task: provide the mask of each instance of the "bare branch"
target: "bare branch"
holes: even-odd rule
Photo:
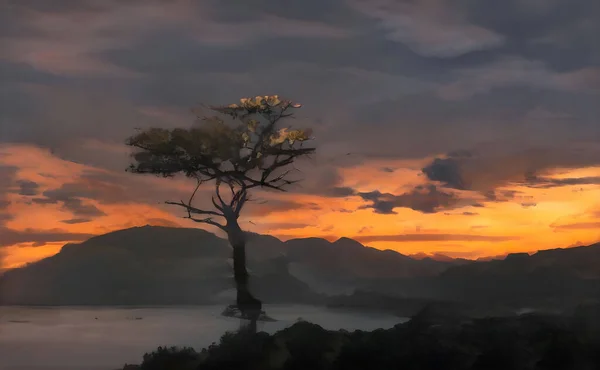
[[[196,193],[203,181],[201,179],[197,178],[197,185],[190,197],[188,203],[188,205],[192,206],[191,205],[191,204]]]
[[[215,208],[216,208],[222,212],[224,212],[223,206],[222,208],[218,203],[217,205],[217,203],[214,197],[215,196],[211,197],[211,200]]]
[[[294,165],[295,159],[313,154],[316,149],[303,146],[303,142],[309,139],[310,130],[292,130],[290,126],[279,130],[278,125],[284,119],[293,118],[292,108],[299,108],[300,105],[287,100],[281,100],[274,95],[240,100],[240,104],[232,104],[228,106],[208,108],[241,121],[237,127],[228,126],[224,120],[218,117],[203,119],[204,126],[187,129],[149,129],[138,132],[127,140],[127,145],[141,150],[133,155],[135,161],[128,170],[135,173],[150,173],[167,177],[171,177],[178,173],[196,179],[197,183],[187,203],[183,202],[165,202],[185,208],[190,219],[195,214],[224,217],[228,219],[237,218],[246,202],[250,200],[248,191],[257,187],[283,191],[286,186],[298,182],[287,179],[291,171],[283,167]],[[216,179],[215,196],[210,198],[216,211],[201,210],[191,205],[201,183]],[[222,196],[220,186],[224,181],[229,187],[232,197],[226,201]],[[195,219],[196,222],[214,223],[211,217],[204,219]],[[246,147],[246,153],[240,153]]]
[[[246,188],[245,187],[241,190],[235,194],[235,199],[236,202],[235,207],[232,203],[233,210],[234,208],[234,213],[236,217],[239,217],[241,210],[248,199],[247,194]]]
[[[220,191],[220,187],[221,183],[220,179],[217,179],[215,187],[216,195],[218,199],[221,204],[221,208],[223,211],[224,213],[224,209],[228,206],[227,205],[221,196]]]
[[[180,202],[176,202],[166,201],[165,204],[174,205],[176,205],[185,208],[189,214],[197,214],[208,215],[219,216],[223,216],[223,214],[215,211],[203,210],[194,207],[187,204],[182,201]]]
[[[186,217],[184,218],[188,218],[195,222],[201,223],[205,223],[210,225],[215,226],[219,228],[224,231],[227,231],[226,226],[212,220],[214,219],[211,218],[199,219],[191,217]]]
[[[232,200],[233,203],[233,198],[234,198],[236,193],[235,192],[234,186],[232,182],[228,182],[228,185],[230,189]]]

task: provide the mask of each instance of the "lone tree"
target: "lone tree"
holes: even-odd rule
[[[280,99],[275,95],[240,100],[239,104],[217,107],[211,106],[210,110],[217,112],[216,116],[199,118],[198,125],[188,129],[170,129],[153,128],[141,131],[127,140],[127,145],[138,149],[132,154],[133,162],[127,170],[134,173],[158,175],[169,178],[180,173],[196,180],[197,184],[188,201],[166,202],[184,209],[188,219],[217,227],[225,232],[233,249],[233,267],[237,293],[236,305],[229,308],[238,309],[242,319],[251,320],[251,329],[256,331],[256,322],[262,311],[262,303],[250,293],[248,284],[249,278],[246,266],[246,237],[238,222],[240,214],[249,197],[249,192],[256,187],[285,192],[285,187],[295,182],[289,179],[290,167],[296,159],[315,152],[315,148],[303,146],[310,137],[310,130],[292,129],[280,126],[286,118],[293,116],[293,109],[302,107],[290,101]],[[214,194],[211,199],[214,209],[199,209],[192,204],[198,189],[203,183],[214,181]]]

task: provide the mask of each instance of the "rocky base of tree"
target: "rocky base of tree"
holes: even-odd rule
[[[142,364],[138,366],[129,365],[123,369],[164,370],[278,369],[367,370],[385,369],[506,370],[510,369],[535,370],[555,369],[588,370],[600,368],[600,306],[582,307],[570,316],[559,316],[530,314],[517,317],[479,319],[466,322],[434,317],[431,311],[424,311],[417,315],[409,322],[386,330],[382,329],[368,332],[327,331],[317,325],[305,322],[300,322],[273,335],[262,333],[226,333],[219,342],[199,352],[189,348],[161,348],[145,356]]]

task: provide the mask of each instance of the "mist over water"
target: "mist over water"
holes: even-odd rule
[[[218,341],[224,332],[235,330],[239,327],[239,320],[220,316],[224,306],[215,306],[164,308],[123,308],[57,307],[41,308],[19,307],[0,307],[0,370],[106,370],[117,369],[125,363],[140,363],[143,355],[159,346],[190,346],[198,350]],[[327,329],[372,330],[379,328],[388,328],[405,320],[388,314],[330,310],[319,307],[292,305],[266,306],[266,312],[278,321],[259,324],[259,330],[272,333],[291,325],[300,318],[319,325]]]

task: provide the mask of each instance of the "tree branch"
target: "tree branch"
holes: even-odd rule
[[[211,197],[211,200],[215,208],[216,208],[222,212],[224,212],[224,208],[217,204],[217,203],[214,197],[215,196]]]
[[[179,202],[166,201],[165,204],[174,205],[176,205],[185,208],[190,215],[192,214],[207,215],[220,216],[224,216],[223,214],[215,211],[206,210],[202,210],[184,203],[183,201]]]
[[[255,158],[259,150],[263,145],[267,137],[266,136],[272,133],[273,129],[278,121],[288,116],[291,116],[291,114],[285,115],[285,111],[290,107],[290,104],[287,104],[281,108],[278,115],[274,117],[269,117],[269,123],[260,133],[257,141],[253,148],[249,158]]]
[[[224,213],[220,213],[215,211],[208,210],[204,210],[191,206],[192,202],[200,186],[204,180],[197,178],[197,184],[189,199],[187,203],[182,200],[179,202],[166,201],[165,203],[171,205],[176,205],[184,208],[187,210],[188,216],[187,218],[192,218],[191,214],[208,215],[224,217]],[[223,212],[220,208],[221,212]]]
[[[184,218],[188,218],[195,222],[201,223],[205,223],[210,225],[215,226],[226,232],[227,232],[226,226],[222,224],[212,220],[212,218],[199,219],[191,217],[186,217]]]
[[[241,210],[248,199],[246,187],[243,187],[241,190],[236,193],[235,197],[236,202],[235,207],[232,203],[233,210],[236,217],[239,217]]]
[[[277,125],[281,120],[293,116],[289,109],[301,107],[287,100],[281,101],[275,96],[255,99],[242,99],[242,106],[235,104],[225,107],[208,107],[212,110],[229,115],[235,119],[241,119],[243,125],[236,128],[229,128],[220,119],[216,127],[183,129],[148,129],[129,138],[126,145],[142,150],[133,155],[137,163],[130,166],[130,171],[138,173],[151,173],[170,178],[179,172],[196,179],[197,184],[187,203],[183,202],[165,202],[185,208],[190,219],[223,228],[224,226],[214,221],[211,216],[224,217],[227,221],[238,217],[243,207],[249,199],[248,190],[259,187],[285,191],[284,187],[297,182],[285,179],[291,172],[283,168],[293,164],[296,158],[314,153],[315,148],[306,148],[301,145],[310,135],[300,130],[286,134],[277,130]],[[191,205],[201,183],[209,180],[216,180],[215,195],[210,199],[216,210],[202,210]],[[231,199],[224,200],[219,188],[224,181],[230,187]],[[250,115],[262,122],[252,122],[252,127],[244,119]],[[245,148],[249,154],[244,156],[240,153],[241,148]],[[209,218],[195,218],[191,215],[205,215]],[[299,142],[301,147],[293,146]],[[230,163],[233,167],[225,166]]]
[[[215,189],[216,195],[218,199],[221,204],[221,208],[223,211],[224,212],[227,205],[221,196],[220,191],[221,180],[219,179],[218,178],[216,182]]]
[[[192,206],[191,205],[192,201],[195,196],[196,193],[203,181],[201,179],[197,178],[197,184],[188,201],[188,205]]]

